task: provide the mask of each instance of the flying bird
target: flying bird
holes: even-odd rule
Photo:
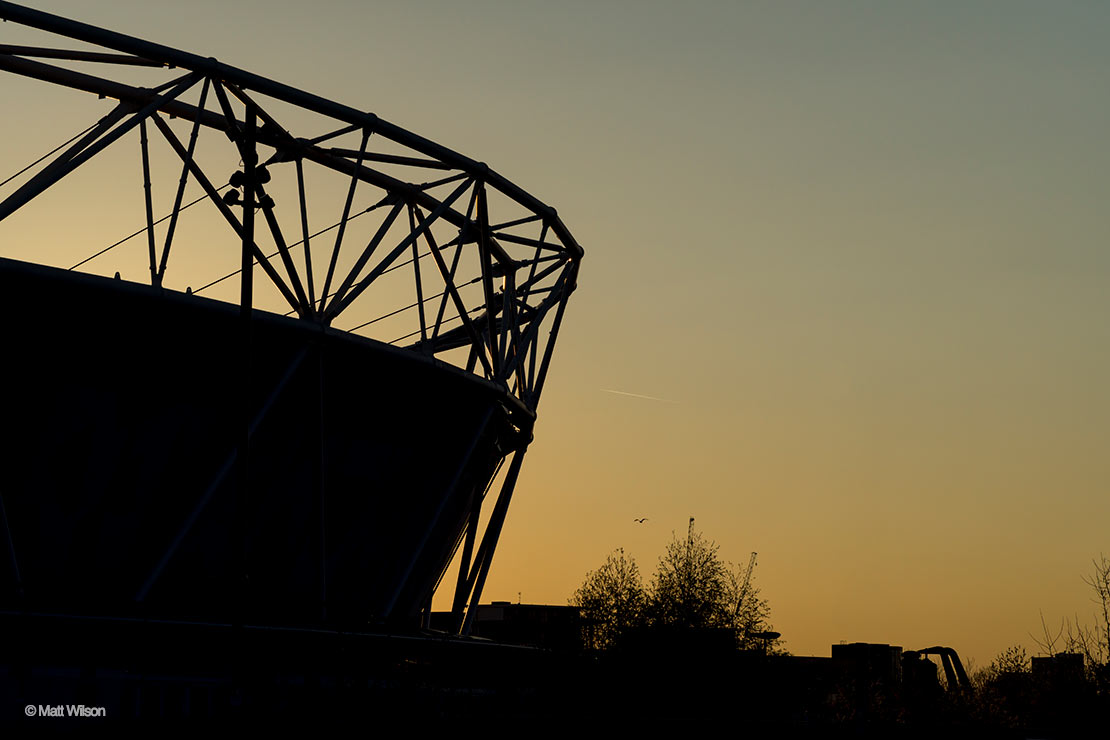
[[[642,518],[638,518],[634,519],[634,521],[641,524],[647,521],[649,519],[646,517]]]

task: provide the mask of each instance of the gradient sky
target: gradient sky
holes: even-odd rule
[[[1092,609],[1081,576],[1098,553],[1109,551],[1110,265],[1108,227],[1110,6],[1099,2],[614,2],[447,2],[71,0],[41,1],[38,8],[209,56],[380,115],[490,165],[555,207],[586,250],[578,291],[568,310],[531,448],[484,597],[561,604],[611,550],[624,546],[649,576],[673,529],[682,532],[689,517],[737,565],[759,551],[758,581],[790,651],[824,656],[840,640],[952,646],[981,665],[1015,642],[1036,649],[1029,633]],[[77,130],[62,101],[90,98],[4,77],[6,138],[30,142],[0,160],[11,171]],[[3,24],[2,42],[32,40],[20,27]],[[138,208],[133,179],[118,188]],[[105,244],[94,239],[73,247],[82,255]]]

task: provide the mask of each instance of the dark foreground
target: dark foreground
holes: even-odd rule
[[[622,652],[598,655],[546,650],[423,634],[393,635],[214,624],[64,617],[10,612],[0,616],[5,648],[0,665],[0,727],[25,733],[199,724],[244,727],[352,724],[369,728],[498,728],[511,731],[598,731],[719,729],[738,736],[881,737],[971,736],[1008,737],[1073,737],[1094,731],[1106,718],[1106,697],[1078,686],[1020,686],[1012,692],[946,692],[938,683],[896,684],[834,660],[719,651],[686,639],[657,639]]]

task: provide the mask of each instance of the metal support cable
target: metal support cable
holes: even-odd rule
[[[385,270],[380,274],[383,276],[391,272],[404,267],[414,262],[414,258],[410,258],[405,261],[394,265]],[[415,259],[422,259],[425,257],[430,256],[431,252],[424,252]],[[340,291],[336,290],[326,297],[330,298],[336,295]],[[468,285],[473,283],[480,279],[480,277],[463,284],[464,285]],[[351,286],[356,287],[361,286],[363,281],[358,281]],[[371,323],[394,314],[388,314],[388,315],[380,317],[368,323]],[[419,305],[415,303],[405,309],[398,309],[401,310],[407,310]],[[432,297],[442,297],[447,291],[440,293]],[[287,316],[291,315],[294,312],[290,311],[283,314]],[[355,327],[360,329],[361,327]]]
[[[347,330],[353,332],[380,321],[416,307],[422,304],[441,297],[449,291],[445,290],[404,307],[395,310]],[[481,281],[481,276],[474,278],[466,283],[461,286],[471,285]],[[422,257],[429,253],[425,253]]]
[[[95,128],[100,122],[98,121],[49,152],[43,155],[39,158],[12,175],[0,183],[0,187],[4,186],[40,163],[60,150],[69,145]]]
[[[194,294],[199,293],[224,281],[239,274],[242,270],[235,270],[193,291]],[[384,205],[385,201],[383,200],[346,219],[347,222],[366,214]],[[343,221],[340,221],[312,234],[307,237],[310,239],[328,232],[340,226]],[[306,239],[302,239],[292,244],[288,245],[288,249],[292,249],[303,244]],[[280,250],[268,255],[265,257],[268,260],[280,254]],[[255,264],[259,263],[256,259]]]
[[[414,259],[410,258],[405,261],[395,264],[388,268],[382,271],[381,275],[383,276],[391,272],[404,267],[408,265],[413,263]],[[422,259],[425,257],[430,256],[431,252],[425,252],[421,254],[415,259]],[[333,297],[338,293],[338,289],[329,294],[327,298]],[[480,279],[480,277],[463,284],[464,285],[468,285],[473,283]],[[355,282],[352,287],[357,287],[361,285],[363,281]],[[445,246],[451,246],[455,244],[457,240],[453,240],[452,242],[448,242]],[[295,311],[291,310],[282,315],[286,316],[290,316]],[[290,249],[302,243],[303,239],[302,241],[290,246]],[[441,293],[433,297],[442,297],[445,293]],[[334,228],[339,224],[335,224],[327,228],[331,229]],[[415,307],[418,304],[413,304],[407,308]],[[221,279],[221,280],[231,276],[232,275],[228,275]],[[276,255],[271,254],[268,258]],[[387,316],[379,317],[380,318],[384,318]],[[402,310],[408,310],[406,309],[399,309]],[[329,229],[325,229],[326,232]],[[361,328],[360,326],[355,328]],[[378,319],[373,320],[377,321]]]
[[[393,345],[404,340],[420,334],[420,329],[417,330],[391,341],[387,344]],[[484,305],[477,306],[467,311],[466,315],[474,314],[485,309]],[[447,324],[451,322],[461,320],[461,315],[457,314],[456,315],[443,321],[442,324]]]
[[[137,236],[148,231],[149,227],[145,227],[88,257],[68,269],[73,270],[79,267]],[[208,199],[207,194],[181,207],[177,212],[179,213],[200,202]],[[169,219],[173,216],[172,212],[151,224],[156,226]],[[231,185],[223,185],[217,192],[224,190]]]

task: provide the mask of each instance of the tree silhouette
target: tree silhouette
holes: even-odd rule
[[[589,573],[568,602],[579,608],[586,627],[585,644],[590,649],[609,649],[624,637],[643,628],[668,632],[722,631],[730,634],[732,641],[738,648],[780,652],[778,636],[770,632],[768,602],[759,596],[759,589],[747,579],[741,577],[734,567],[719,556],[719,546],[694,529],[694,521],[691,517],[685,539],[674,537],[661,557],[650,587],[645,590],[636,562],[620,548],[611,553],[601,567]]]
[[[778,639],[767,641],[769,609],[767,602],[759,597],[759,589],[741,579],[732,566],[720,557],[718,545],[702,536],[694,527],[694,521],[691,517],[685,539],[674,537],[661,557],[650,589],[648,612],[650,622],[655,626],[671,629],[699,630],[720,629],[733,632],[738,646],[744,649],[774,647]]]
[[[735,578],[725,563],[719,557],[717,544],[705,541],[700,533],[694,531],[692,518],[687,535],[684,539],[673,538],[660,558],[651,590],[651,617],[653,622],[664,627],[700,629],[732,626],[738,586]]]
[[[584,582],[569,600],[570,604],[578,607],[587,626],[586,646],[595,649],[605,649],[613,647],[622,636],[643,623],[644,611],[647,599],[638,567],[633,559],[625,554],[621,547],[608,556],[605,563],[598,569],[587,574]]]
[[[1093,593],[1092,600],[1096,606],[1094,626],[1084,626],[1077,615],[1073,621],[1065,620],[1066,629],[1065,648],[1068,652],[1075,652],[1083,655],[1088,670],[1100,690],[1110,693],[1110,559],[1102,554],[1098,560],[1092,560],[1092,570],[1089,575],[1083,576],[1083,580],[1091,589]]]

